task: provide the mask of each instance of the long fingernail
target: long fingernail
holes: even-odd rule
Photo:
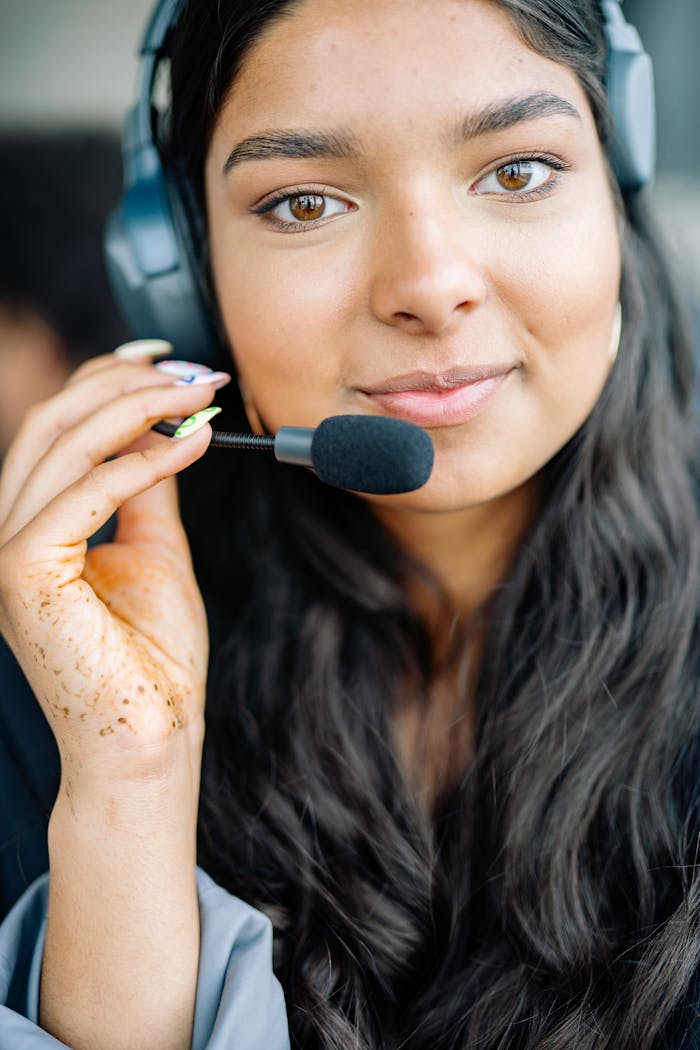
[[[123,360],[135,361],[151,359],[152,358],[166,356],[172,353],[173,347],[170,342],[158,339],[143,339],[129,342],[121,345],[113,351],[113,355]]]
[[[174,438],[179,439],[184,438],[193,434],[200,429],[215,416],[221,412],[221,408],[215,406],[211,406],[200,411],[187,418],[178,428],[173,435]]]
[[[198,386],[207,385],[212,386],[217,390],[226,385],[230,382],[232,377],[228,373],[222,372],[210,372],[187,375],[182,377],[174,381],[173,385],[178,386]]]
[[[211,374],[213,370],[204,365],[196,362],[183,361],[173,359],[156,363],[154,367],[159,371],[165,374],[179,377],[200,374]]]

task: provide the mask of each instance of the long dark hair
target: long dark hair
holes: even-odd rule
[[[506,577],[482,614],[483,646],[476,674],[475,756],[429,818],[411,795],[392,748],[392,721],[407,701],[426,701],[438,664],[428,631],[407,600],[407,583],[417,572],[359,498],[329,489],[299,470],[211,451],[187,482],[199,490],[183,507],[208,505],[206,524],[194,513],[189,523],[195,560],[212,618],[212,660],[200,826],[200,861],[222,885],[268,913],[275,926],[275,968],[285,989],[293,1044],[308,1050],[504,1048],[653,1050],[682,1032],[700,961],[700,462],[691,343],[642,200],[621,194],[623,339],[618,359],[596,407],[582,428],[542,471],[542,506]],[[212,124],[247,49],[271,18],[283,18],[294,2],[191,1],[174,44],[170,149],[185,163],[197,197]],[[575,70],[586,90],[604,145],[610,120],[602,86],[605,52],[601,13],[595,0],[495,0],[510,13],[528,45]],[[244,418],[233,394],[226,415],[231,428]],[[465,634],[451,656],[466,666],[469,637]]]

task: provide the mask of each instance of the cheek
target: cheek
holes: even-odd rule
[[[609,207],[582,208],[576,217],[551,230],[547,237],[538,236],[534,253],[529,253],[529,266],[524,281],[511,281],[510,306],[522,325],[524,363],[523,384],[529,388],[541,411],[543,406],[566,427],[577,428],[591,411],[609,374],[611,339],[618,300],[621,264],[616,218],[611,202]]]
[[[433,478],[417,501],[446,509],[455,507],[455,492],[461,493],[466,503],[479,503],[508,493],[528,482],[571,438],[593,410],[609,374],[611,341],[619,292],[620,254],[616,220],[611,204],[610,209],[591,208],[573,220],[567,215],[544,231],[541,224],[529,230],[520,228],[498,239],[499,253],[491,259],[492,308],[499,321],[495,342],[505,339],[521,359],[521,366],[503,396],[489,410],[455,432],[437,435],[436,469]]]
[[[212,261],[218,298],[239,376],[268,425],[309,425],[329,414],[343,410],[337,403],[338,391],[343,387],[344,361],[338,349],[350,307],[349,297],[344,290],[352,286],[340,273],[341,265],[337,258],[319,259],[319,253],[306,255],[295,246],[288,252],[249,251],[245,253],[221,252],[212,243]]]

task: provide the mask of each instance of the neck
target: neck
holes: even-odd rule
[[[457,783],[471,760],[475,717],[474,677],[484,636],[477,615],[508,572],[511,563],[537,510],[539,489],[535,480],[491,502],[450,513],[432,513],[381,508],[376,512],[386,528],[415,559],[426,566],[439,585],[439,591],[419,583],[412,584],[410,597],[433,637],[437,673],[431,685],[427,703],[410,696],[394,716],[394,745],[408,785],[420,806],[429,812]],[[470,643],[455,661],[454,639],[460,636],[459,624],[469,625]]]
[[[481,608],[504,578],[527,529],[534,518],[538,502],[538,486],[534,478],[521,487],[489,502],[460,510],[440,513],[380,507],[376,512],[383,524],[405,550],[428,569],[439,584],[453,614],[467,621]],[[419,607],[427,613],[435,598],[427,595],[418,598]]]

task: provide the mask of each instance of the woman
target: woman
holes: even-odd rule
[[[693,359],[666,271],[637,197],[621,192],[610,170],[603,25],[598,3],[539,0],[300,0],[294,3],[187,5],[174,40],[169,158],[185,170],[206,220],[211,285],[243,400],[223,387],[216,399],[231,430],[246,416],[255,431],[314,424],[338,412],[396,415],[425,425],[435,444],[435,470],[423,489],[395,497],[362,497],[328,489],[300,470],[213,451],[192,474],[182,503],[211,625],[207,752],[199,785],[208,636],[171,479],[206,453],[211,429],[199,415],[182,442],[149,434],[154,421],[206,410],[225,377],[211,372],[183,387],[144,360],[104,359],[79,371],[63,393],[32,414],[9,457],[0,492],[2,625],[54,729],[63,775],[49,830],[51,877],[39,1007],[42,1027],[72,1047],[286,1046],[286,1018],[266,953],[262,911],[274,926],[274,969],[283,989],[292,1045],[307,1047],[663,1047],[691,1039],[700,935],[696,856],[700,562],[697,425],[692,413]],[[116,542],[85,553],[85,538],[118,509]],[[216,882],[195,875],[195,825],[199,799],[199,864]]]

